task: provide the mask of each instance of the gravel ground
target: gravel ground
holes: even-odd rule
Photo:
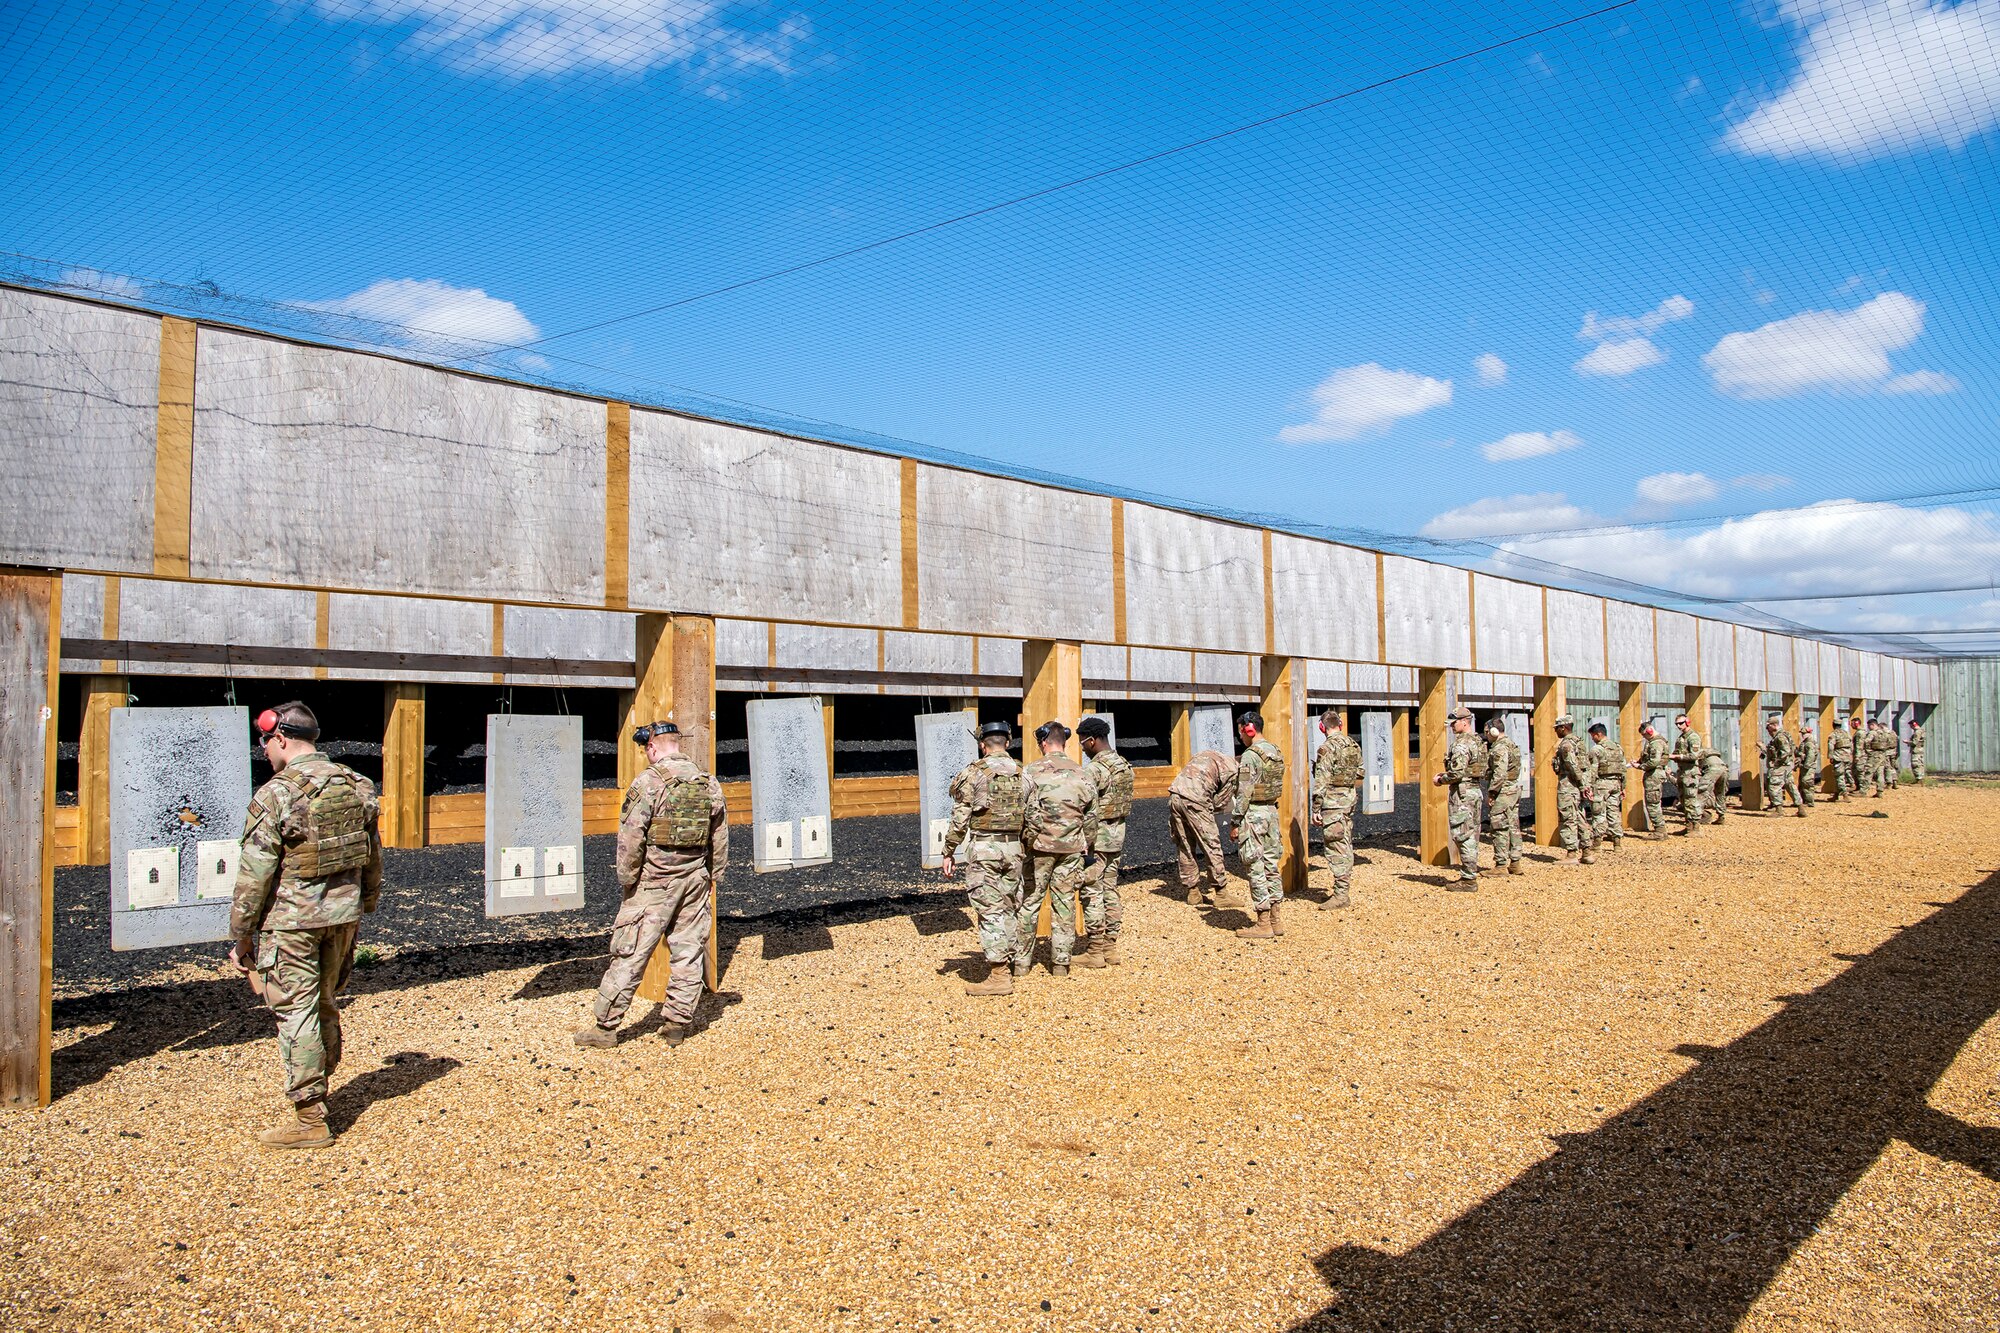
[[[1387,843],[1365,852],[1350,911],[1291,910],[1284,941],[1253,947],[1227,934],[1241,912],[1197,913],[1147,881],[1130,885],[1126,966],[1058,981],[1041,969],[1009,1000],[960,994],[970,918],[956,902],[860,903],[724,925],[726,978],[686,1045],[669,1050],[643,1017],[614,1052],[579,1052],[569,1042],[602,965],[600,936],[414,948],[356,975],[329,1153],[258,1154],[245,1138],[279,1108],[271,1026],[238,983],[214,977],[60,1004],[55,1105],[0,1119],[0,1318],[6,1328],[285,1328],[1644,1329],[1990,1329],[2000,1273],[2000,790],[1930,786],[1797,819],[1749,819],[1566,870],[1535,853],[1529,873],[1462,896]]]

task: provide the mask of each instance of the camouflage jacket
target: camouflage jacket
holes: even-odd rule
[[[1249,809],[1253,790],[1272,767],[1282,771],[1284,763],[1283,756],[1272,742],[1262,736],[1245,750],[1238,765],[1232,811],[1234,817],[1241,818]]]
[[[1895,754],[1900,750],[1899,741],[1891,731],[1877,731],[1868,738],[1867,748],[1885,757]]]
[[[1503,735],[1488,743],[1489,757],[1487,788],[1489,797],[1500,797],[1518,789],[1522,760],[1520,747],[1511,739]]]
[[[1673,746],[1672,755],[1677,764],[1690,769],[1697,767],[1705,750],[1703,738],[1697,729],[1690,727],[1678,735]]]
[[[1828,743],[1829,752],[1835,757],[1844,759],[1851,758],[1854,750],[1854,737],[1852,732],[1843,726],[1830,732]]]
[[[1092,756],[1086,766],[1100,792],[1108,792],[1114,782],[1121,779],[1130,782],[1131,765],[1121,754],[1111,749],[1105,749]],[[1122,853],[1126,832],[1126,818],[1103,818],[1099,811],[1097,821],[1097,829],[1091,841],[1090,850],[1103,854]]]
[[[1595,767],[1595,776],[1598,784],[1607,786],[1614,785],[1623,787],[1627,771],[1625,755],[1620,744],[1607,741],[1593,747],[1592,757]]]
[[[1461,784],[1473,782],[1472,771],[1474,766],[1475,748],[1479,743],[1471,734],[1462,735],[1454,732],[1449,735],[1442,773],[1448,784],[1456,790]]]
[[[1090,772],[1060,750],[1024,768],[1024,840],[1034,852],[1077,855],[1088,850],[1098,828],[1094,808],[1099,789]]]
[[[1170,788],[1170,795],[1184,798],[1220,811],[1227,807],[1238,773],[1238,765],[1234,759],[1212,750],[1205,750],[1195,755],[1177,776]]]
[[[258,931],[320,928],[357,922],[361,913],[375,911],[383,878],[378,824],[379,808],[375,787],[366,779],[316,751],[292,759],[287,766],[297,776],[338,772],[348,774],[364,805],[369,852],[364,866],[320,878],[304,879],[287,865],[286,844],[298,845],[304,833],[306,797],[292,782],[276,774],[258,789],[248,807],[232,904],[230,933],[236,941],[249,941]]]
[[[1802,772],[1817,766],[1818,748],[1814,734],[1809,730],[1804,732],[1796,743],[1793,761],[1795,768]]]
[[[1359,785],[1359,778],[1351,779],[1344,775],[1363,773],[1363,760],[1358,742],[1343,732],[1326,733],[1313,763],[1311,779],[1311,791],[1315,814],[1336,789],[1351,790]]]
[[[667,887],[696,869],[718,877],[727,869],[728,835],[725,798],[720,784],[691,759],[674,754],[647,768],[634,779],[622,803],[616,855],[616,878],[622,894],[629,895],[636,891]],[[707,847],[679,848],[650,845],[649,830],[657,805],[670,779],[692,779],[706,783],[709,792],[710,830]]]
[[[1591,784],[1590,770],[1586,767],[1575,737],[1571,735],[1559,738],[1555,746],[1552,757],[1552,766],[1558,781],[1576,787],[1588,788]]]
[[[1913,754],[1923,754],[1926,742],[1925,734],[1920,726],[1913,726],[1908,740],[1909,748]]]
[[[1649,777],[1660,772],[1667,764],[1670,752],[1668,744],[1662,737],[1656,735],[1642,742],[1637,760],[1643,774]]]
[[[1767,772],[1776,772],[1792,767],[1795,755],[1794,745],[1788,733],[1781,728],[1775,735],[1769,735],[1760,748],[1761,757]]]
[[[971,823],[975,815],[988,808],[991,779],[996,775],[1017,775],[1021,773],[1020,765],[1008,754],[983,755],[964,768],[953,778],[949,788],[953,806],[943,844],[943,856],[950,858],[971,833]],[[1012,832],[1017,841],[1021,835],[1018,827]],[[989,833],[983,836],[1000,837],[999,833]]]

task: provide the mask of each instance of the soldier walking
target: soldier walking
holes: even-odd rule
[[[1643,798],[1648,840],[1659,840],[1664,837],[1664,782],[1670,751],[1665,739],[1660,737],[1651,723],[1647,722],[1641,726],[1642,740],[1637,758],[1629,765],[1641,772]]]
[[[1487,815],[1494,852],[1496,873],[1523,874],[1522,864],[1523,848],[1519,821],[1520,781],[1523,769],[1521,749],[1507,736],[1501,719],[1496,716],[1486,726],[1488,762]]]
[[[650,765],[633,780],[623,799],[616,849],[616,877],[623,899],[609,939],[611,959],[593,1002],[594,1024],[573,1034],[578,1047],[612,1048],[651,957],[664,939],[668,950],[669,975],[660,1034],[669,1047],[681,1045],[703,991],[705,955],[711,930],[711,891],[721,883],[729,857],[725,798],[719,781],[682,752],[679,729],[672,721],[657,721],[634,730],[632,741],[643,749]]]
[[[1280,868],[1282,849],[1278,804],[1284,788],[1285,760],[1281,751],[1262,735],[1263,718],[1251,710],[1238,718],[1238,732],[1245,746],[1239,767],[1233,809],[1236,840],[1249,884],[1255,923],[1235,931],[1239,938],[1265,941],[1284,935],[1280,910],[1284,894]]]
[[[986,967],[984,975],[966,984],[967,995],[1012,995],[1014,975],[1026,975],[1032,958],[1016,956],[1023,893],[1022,872],[1023,777],[1020,766],[1007,752],[1013,734],[1005,721],[992,721],[979,728],[980,757],[953,777],[949,791],[954,804],[944,839],[941,877],[953,878],[960,846],[966,850],[965,882]]]
[[[1094,812],[1096,828],[1085,861],[1081,883],[1084,917],[1089,943],[1086,953],[1072,956],[1073,964],[1094,968],[1123,964],[1118,945],[1122,926],[1122,902],[1118,889],[1118,876],[1132,799],[1134,781],[1131,764],[1111,745],[1110,727],[1104,718],[1093,716],[1082,719],[1076,731],[1098,794]]]
[[[1593,862],[1583,811],[1583,795],[1593,781],[1573,736],[1573,718],[1563,713],[1553,724],[1558,739],[1552,755],[1552,765],[1557,787],[1556,796],[1560,842],[1565,852],[1564,864],[1589,864]]]
[[[1781,817],[1786,799],[1790,796],[1797,817],[1805,818],[1805,812],[1798,798],[1793,773],[1797,760],[1796,748],[1789,734],[1783,730],[1779,719],[1774,716],[1766,721],[1766,738],[1760,750],[1764,767],[1763,782],[1767,817]]]
[[[1214,904],[1228,883],[1217,817],[1229,807],[1239,768],[1234,759],[1209,749],[1193,755],[1169,788],[1170,831],[1176,852],[1178,875],[1188,905]]]
[[[1627,764],[1621,748],[1608,742],[1608,728],[1603,721],[1592,722],[1589,729],[1593,745],[1592,756],[1595,772],[1594,790],[1596,805],[1594,834],[1598,844],[1609,842],[1611,850],[1621,851],[1624,836],[1622,807],[1626,776]]]
[[[1329,896],[1319,904],[1322,909],[1348,907],[1353,867],[1353,819],[1358,787],[1364,776],[1364,761],[1360,745],[1347,733],[1344,710],[1330,707],[1319,720],[1323,741],[1313,763],[1310,817],[1314,825],[1321,828],[1328,867],[1333,882]]]
[[[1856,789],[1853,772],[1855,744],[1854,736],[1847,726],[1845,718],[1836,717],[1828,741],[1829,760],[1833,771],[1835,790],[1830,800],[1838,801]]]
[[[1448,786],[1449,837],[1459,856],[1459,872],[1455,882],[1447,886],[1448,891],[1473,892],[1477,890],[1479,866],[1479,776],[1474,772],[1479,754],[1478,743],[1472,734],[1473,718],[1469,709],[1461,704],[1447,713],[1450,730],[1443,770],[1432,778],[1433,784]]]
[[[1704,821],[1704,791],[1709,789],[1708,781],[1702,776],[1704,739],[1691,725],[1687,715],[1683,713],[1675,717],[1677,735],[1672,752],[1676,767],[1676,779],[1684,821],[1683,836],[1695,835]]]
[[[248,808],[232,902],[230,962],[278,1017],[279,1050],[293,1115],[258,1137],[270,1149],[323,1149],[334,1141],[326,1117],[326,1099],[343,1047],[337,995],[351,973],[359,916],[376,910],[382,879],[376,791],[367,779],[317,751],[317,718],[302,702],[292,701],[261,712],[256,719],[258,747],[275,772],[255,793]]]
[[[1910,762],[1914,785],[1921,785],[1925,777],[1926,740],[1922,723],[1913,721],[1909,738]]]
[[[1051,908],[1051,973],[1067,978],[1076,936],[1076,896],[1083,872],[1084,858],[1094,838],[1098,788],[1090,772],[1071,759],[1064,748],[1072,732],[1063,723],[1053,720],[1043,723],[1034,734],[1043,757],[1023,770],[1023,838],[1026,850],[1022,909],[1017,921],[1016,969],[1033,960],[1039,911],[1045,898]]]

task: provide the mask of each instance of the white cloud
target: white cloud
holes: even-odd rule
[[[1849,162],[1936,146],[1957,149],[2000,119],[2000,0],[1862,0],[1788,0],[1779,7],[1786,18],[1803,30],[1797,74],[1782,91],[1761,102],[1726,134],[1724,143],[1739,153],[1783,159],[1814,156]]]
[[[142,284],[126,276],[88,268],[77,267],[64,270],[57,279],[62,286],[127,300],[138,300],[145,294]]]
[[[1728,334],[1703,358],[1721,392],[1745,399],[1777,398],[1813,389],[1864,391],[1880,385],[1892,373],[1888,353],[1909,346],[1923,331],[1925,304],[1900,292],[1886,292],[1850,312],[1809,311],[1767,324],[1755,330]]]
[[[1667,356],[1649,339],[1642,336],[1600,344],[1577,362],[1574,367],[1579,374],[1590,376],[1621,377],[1663,362]]]
[[[1793,485],[1793,479],[1783,474],[1769,473],[1751,473],[1732,478],[1729,484],[1735,488],[1752,490],[1762,492],[1769,492]]]
[[[789,16],[770,28],[755,30],[728,22],[724,12],[733,7],[713,0],[317,0],[317,10],[328,19],[376,24],[406,31],[406,49],[438,59],[456,70],[516,77],[553,76],[586,69],[633,75],[676,65],[706,77],[734,69],[759,68],[781,73],[791,72],[793,50],[810,35],[806,22]],[[726,96],[712,83],[704,91]]]
[[[1635,335],[1650,335],[1668,323],[1686,319],[1693,314],[1695,307],[1691,301],[1677,294],[1664,299],[1655,309],[1637,317],[1613,317],[1601,320],[1594,311],[1587,312],[1577,337],[1584,341],[1601,341]]]
[[[1494,386],[1505,382],[1509,369],[1506,362],[1496,354],[1488,352],[1474,358],[1473,363],[1480,385]]]
[[[1546,492],[1485,498],[1435,516],[1419,530],[1422,536],[1443,539],[1482,538],[1594,525],[1602,519],[1569,501],[1563,492]]]
[[[1704,89],[1703,81],[1697,76],[1691,76],[1684,83],[1678,95],[1678,99],[1685,99],[1700,93]]]
[[[1643,477],[1635,484],[1635,494],[1643,504],[1660,509],[1706,501],[1716,497],[1721,490],[1716,482],[1700,472],[1664,472]]]
[[[305,304],[306,308],[393,325],[411,332],[489,344],[516,344],[536,340],[540,330],[511,302],[490,296],[481,289],[456,287],[438,280],[391,279],[379,281],[360,291],[337,300]]]
[[[1517,432],[1481,446],[1482,456],[1489,462],[1517,461],[1580,448],[1583,441],[1569,430],[1557,430],[1552,432]]]
[[[1277,438],[1288,443],[1311,443],[1355,439],[1368,433],[1386,430],[1398,420],[1447,404],[1452,400],[1452,382],[1387,368],[1373,362],[1335,370],[1310,393],[1317,410],[1311,421],[1282,428]]]
[[[1952,393],[1961,387],[1960,382],[1951,375],[1929,370],[1921,370],[1892,377],[1882,387],[1882,392],[1891,395],[1940,395]]]

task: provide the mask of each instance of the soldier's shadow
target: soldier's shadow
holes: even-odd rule
[[[382,1067],[367,1072],[338,1087],[327,1097],[328,1122],[336,1133],[344,1132],[377,1102],[407,1095],[429,1083],[446,1076],[461,1067],[461,1061],[450,1057],[438,1057],[419,1052],[400,1052],[386,1058]]]
[[[744,1002],[741,993],[730,991],[705,992],[698,1003],[692,1020],[687,1029],[688,1037],[698,1036],[716,1024],[730,1009]],[[657,1003],[646,1016],[626,1029],[625,1040],[638,1040],[658,1032],[665,1024],[665,1008]]]

